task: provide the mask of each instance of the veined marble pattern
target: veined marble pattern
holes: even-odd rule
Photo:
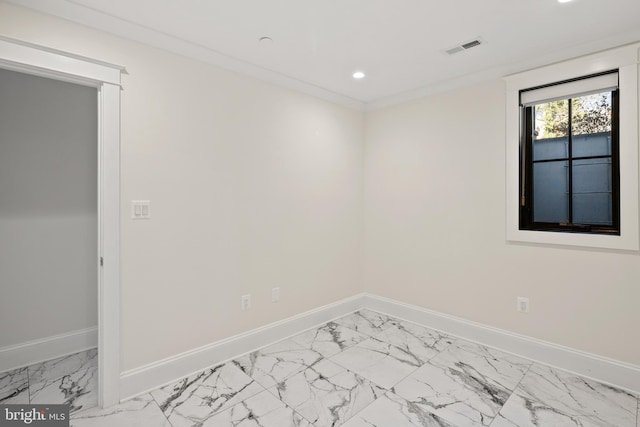
[[[22,368],[0,374],[0,404],[18,404],[29,403],[28,378],[27,368]]]
[[[71,425],[77,427],[196,427],[322,427],[329,426],[364,427],[640,427],[638,396],[589,380],[535,364],[530,361],[462,340],[456,340],[435,331],[368,310],[363,310],[316,329],[261,349],[108,409],[87,408],[96,404],[96,366],[95,350],[0,374],[0,403],[28,403],[30,394],[32,403],[61,403],[66,401],[72,405]]]
[[[391,327],[386,329],[375,336],[376,339],[392,345],[410,357],[415,359],[417,363],[422,364],[428,361],[453,343],[454,339],[446,335],[433,330],[410,323],[401,321]]]
[[[174,427],[200,426],[217,413],[226,409],[264,390],[265,389],[232,363],[226,363],[181,380],[172,385],[166,386],[150,393],[153,397],[162,411]]]
[[[267,391],[265,391],[236,404],[231,408],[216,415],[202,424],[202,427],[313,427],[308,421],[288,407],[283,402]]]
[[[291,340],[299,344],[303,347],[312,349],[324,357],[329,357],[338,353],[368,338],[369,337],[349,328],[333,322],[329,322],[325,326],[305,332],[301,334],[294,336]]]
[[[70,425],[72,427],[147,427],[172,427],[154,400],[148,393],[137,397],[111,408],[103,409],[94,408],[72,414]]]
[[[91,349],[82,352],[44,362],[29,366],[29,380],[31,384],[35,384],[47,381],[52,381],[67,375],[70,375],[82,370],[97,367],[97,349]]]
[[[371,338],[332,357],[331,360],[357,374],[372,381],[385,389],[389,389],[423,364],[420,357],[379,339]]]
[[[386,329],[393,326],[397,321],[397,320],[386,315],[369,310],[364,309],[335,320],[335,322],[358,332],[369,336],[373,336]]]
[[[365,379],[328,360],[324,359],[306,370],[288,378],[269,390],[309,421],[316,427],[335,427],[340,425],[384,394],[385,390]]]
[[[70,413],[97,406],[98,384],[97,350],[93,349],[88,351],[38,364],[28,368],[30,381],[30,403],[43,404],[70,404]]]
[[[468,426],[488,426],[508,399],[511,393],[531,365],[530,361],[481,346],[460,340],[434,358],[394,387],[392,391],[422,410],[433,413],[455,425]]]
[[[467,365],[472,366],[482,375],[488,380],[495,383],[508,390],[513,391],[524,375],[529,370],[533,363],[532,361],[481,345],[462,340],[458,340],[453,345],[430,361],[436,365],[444,366],[454,363],[458,366]]]
[[[455,427],[434,414],[388,391],[387,394],[378,399],[342,426],[344,427]]]
[[[305,348],[291,340],[285,340],[269,346],[236,359],[233,362],[248,375],[266,388],[273,386],[290,376],[299,372],[321,360],[322,356],[319,352]]]
[[[540,365],[534,364],[502,409],[492,427],[566,426],[631,427],[637,426],[638,408],[638,398],[624,391],[596,382]]]

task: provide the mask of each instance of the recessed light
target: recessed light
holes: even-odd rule
[[[365,77],[365,73],[361,71],[358,71],[353,73],[353,78],[357,79],[361,79]]]
[[[572,1],[574,0],[558,0],[559,3],[567,3]]]

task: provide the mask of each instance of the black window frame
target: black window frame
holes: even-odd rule
[[[521,106],[521,130],[519,188],[520,211],[519,220],[519,230],[558,232],[596,234],[620,235],[620,173],[619,138],[619,87],[612,91],[611,155],[574,157],[572,150],[572,97],[567,95],[568,105],[568,152],[566,158],[549,159],[544,161],[567,161],[569,165],[569,223],[559,223],[537,222],[533,220],[534,189],[533,184],[533,150],[535,114],[533,106]],[[612,170],[612,225],[592,224],[576,224],[572,222],[573,216],[573,185],[572,162],[578,160],[596,159],[598,158],[611,158]],[[586,79],[619,71],[613,70],[607,72],[564,81],[519,91],[521,94],[527,91],[567,83],[578,80]]]

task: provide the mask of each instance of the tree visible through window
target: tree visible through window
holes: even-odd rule
[[[573,108],[573,125],[572,127],[574,135],[578,135],[598,133],[611,131],[612,109],[610,92],[582,96],[572,100]],[[568,118],[568,100],[559,100],[536,106],[536,137],[541,138],[545,137],[550,138],[567,135],[568,127],[569,123]]]
[[[521,229],[619,234],[619,182],[617,121],[618,89],[579,94],[545,102],[533,103],[524,108],[524,132],[521,150],[521,206],[520,225]]]

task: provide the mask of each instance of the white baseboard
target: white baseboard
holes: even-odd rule
[[[472,341],[529,359],[546,365],[573,373],[624,389],[633,393],[640,393],[640,366],[619,361],[511,332],[404,303],[370,294],[363,294],[363,305],[369,309],[403,319],[441,331],[457,337]]]
[[[98,341],[98,332],[97,327],[93,327],[32,341],[5,347],[0,349],[0,372],[3,372],[31,365],[97,347]]]
[[[640,393],[640,366],[633,365],[529,337],[404,303],[370,294],[361,294],[228,338],[121,374],[120,397],[124,400],[152,390],[264,346],[289,337],[321,324],[363,308],[367,308],[444,332],[457,337],[472,341],[567,371],[636,393]]]
[[[122,373],[120,379],[120,391],[121,401],[149,391],[210,367],[214,366],[241,355],[297,334],[304,331],[355,311],[362,308],[362,293],[318,308],[211,344]]]

